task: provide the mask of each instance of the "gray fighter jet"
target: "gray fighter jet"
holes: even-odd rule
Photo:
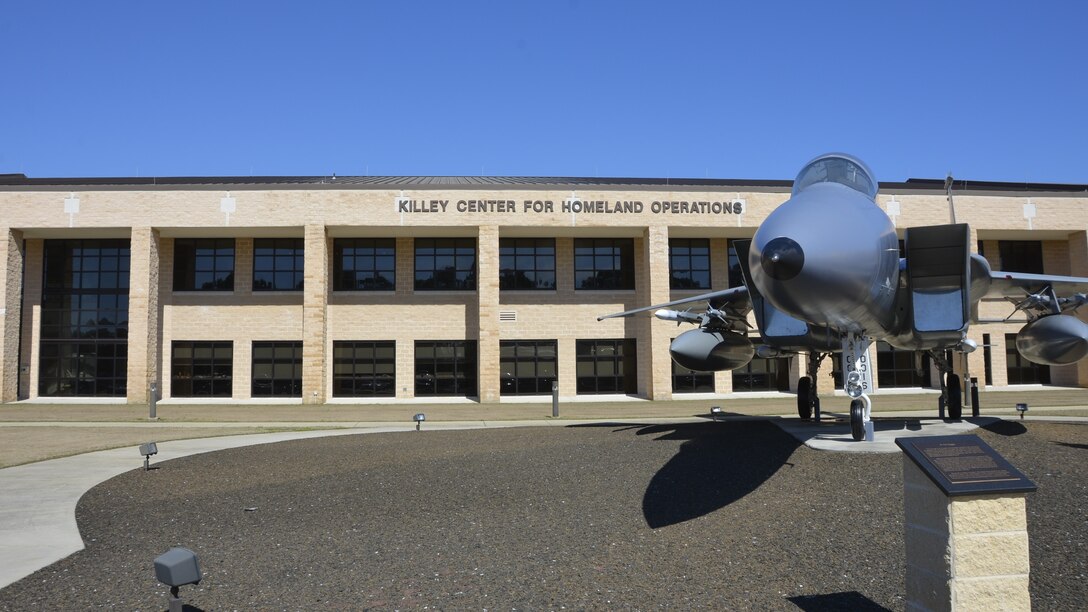
[[[867,360],[870,343],[881,339],[897,349],[927,352],[942,373],[940,403],[954,420],[961,417],[962,391],[949,354],[972,352],[978,345],[966,336],[974,306],[985,295],[1006,296],[1029,320],[1017,336],[1016,347],[1027,360],[1046,365],[1066,365],[1088,357],[1088,325],[1071,314],[1087,302],[1088,278],[992,271],[984,258],[970,251],[968,225],[953,224],[905,229],[905,255],[901,258],[894,224],[874,200],[879,186],[869,168],[854,156],[832,153],[816,157],[802,168],[794,182],[791,197],[768,216],[750,241],[734,240],[745,285],[601,317],[624,317],[655,309],[657,318],[698,325],[672,341],[669,352],[678,364],[695,371],[731,370],[745,366],[756,353],[763,357],[807,353],[807,374],[798,380],[798,414],[804,419],[821,416],[815,378],[821,361],[833,353],[841,353],[854,440],[863,440],[870,429],[872,370]],[[753,310],[762,344],[755,347],[747,337],[747,315]],[[674,306],[706,301],[706,312],[677,311]]]

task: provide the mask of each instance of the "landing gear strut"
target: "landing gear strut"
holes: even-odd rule
[[[960,377],[953,372],[952,361],[939,351],[929,351],[929,355],[937,366],[940,373],[941,395],[938,400],[939,417],[945,418],[947,413],[947,419],[958,420],[962,418],[962,407],[963,397]]]
[[[871,337],[850,333],[843,337],[842,348],[843,372],[845,376],[844,387],[848,395],[852,398],[850,409],[851,435],[855,441],[867,440],[872,441],[875,435],[871,418],[871,402],[867,394],[873,387],[872,372],[869,366],[868,350],[872,342]]]
[[[812,419],[818,423],[821,417],[820,404],[817,389],[817,375],[820,365],[828,353],[817,353],[813,352],[808,354],[806,370],[806,376],[799,378],[797,392],[798,414],[801,419]]]

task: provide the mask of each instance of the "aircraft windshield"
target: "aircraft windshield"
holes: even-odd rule
[[[800,172],[795,180],[792,192],[795,195],[809,186],[816,183],[827,182],[839,183],[858,191],[871,198],[875,198],[878,186],[871,173],[862,161],[842,154],[828,154],[817,158],[807,164]]]

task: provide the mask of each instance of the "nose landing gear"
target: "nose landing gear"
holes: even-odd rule
[[[875,437],[874,428],[871,419],[871,401],[867,394],[872,388],[872,373],[869,363],[868,351],[872,341],[871,337],[850,333],[843,338],[842,348],[843,370],[845,375],[844,386],[847,393],[852,399],[850,409],[851,434],[855,441],[873,441]]]

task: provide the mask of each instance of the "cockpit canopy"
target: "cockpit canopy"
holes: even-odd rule
[[[813,184],[825,182],[839,183],[864,194],[874,200],[878,189],[878,185],[871,171],[865,163],[850,155],[839,153],[828,153],[817,157],[804,166],[795,179],[792,191],[792,196],[797,194]]]

